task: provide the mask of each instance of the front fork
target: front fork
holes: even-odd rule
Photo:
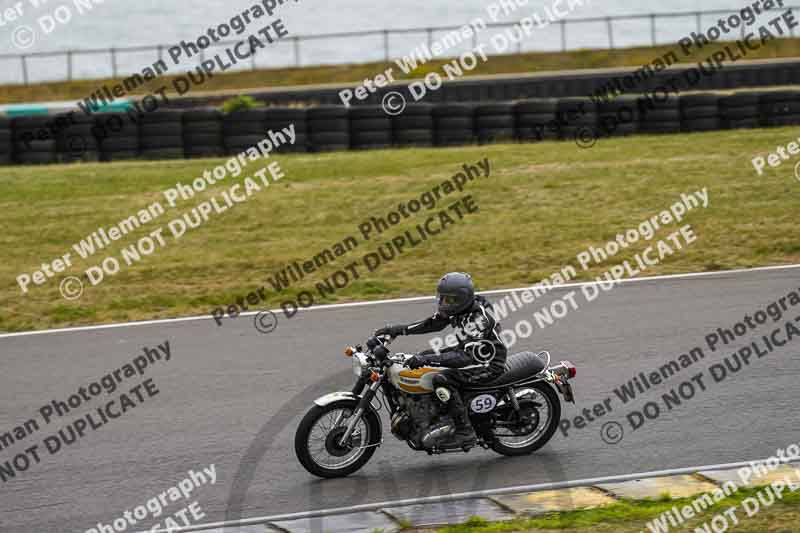
[[[383,378],[381,377],[375,381],[366,389],[348,423],[346,431],[341,437],[338,444],[344,447],[349,440],[361,416],[369,405],[380,387]],[[335,428],[340,423],[343,415],[339,415],[339,418],[334,426]],[[358,384],[363,388],[360,378]]]

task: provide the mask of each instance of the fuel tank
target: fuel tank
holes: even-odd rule
[[[434,376],[444,370],[443,368],[431,367],[424,367],[412,370],[399,364],[395,364],[390,367],[388,372],[389,380],[395,387],[409,394],[427,394],[432,393],[434,389],[432,381]]]

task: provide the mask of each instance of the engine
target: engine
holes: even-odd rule
[[[409,440],[418,448],[430,447],[431,432],[432,426],[446,425],[452,428],[452,421],[446,414],[446,408],[432,395],[420,395],[416,396],[401,396],[398,401],[400,408],[391,419],[391,430],[394,435],[401,440]],[[451,432],[447,431],[442,435],[446,437]],[[428,434],[428,438],[423,444],[423,438]]]

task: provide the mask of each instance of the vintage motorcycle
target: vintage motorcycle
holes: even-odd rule
[[[455,428],[447,407],[436,395],[447,396],[447,391],[434,390],[433,377],[443,368],[427,367],[411,370],[403,365],[412,354],[390,353],[386,346],[394,339],[387,336],[368,338],[366,351],[361,345],[346,348],[345,355],[351,357],[357,381],[351,392],[335,392],[318,398],[300,423],[295,436],[295,452],[300,462],[310,473],[323,478],[343,477],[354,473],[367,463],[382,442],[382,424],[379,412],[386,404],[391,424],[391,433],[414,449],[432,454],[469,451],[470,447],[447,446]],[[529,454],[540,448],[551,439],[560,421],[561,409],[557,389],[565,400],[575,403],[570,381],[576,374],[576,367],[567,360],[550,367],[550,353],[521,352],[507,357],[505,372],[493,381],[460,389],[477,437],[477,445],[504,455],[512,456]]]

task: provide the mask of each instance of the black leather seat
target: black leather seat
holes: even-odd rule
[[[507,357],[504,373],[494,380],[464,387],[465,390],[478,390],[501,387],[521,381],[525,379],[533,377],[541,372],[545,369],[545,362],[533,352],[521,352]]]

